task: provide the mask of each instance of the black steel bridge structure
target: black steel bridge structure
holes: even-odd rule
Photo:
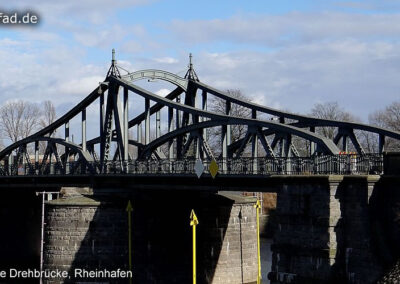
[[[283,175],[347,174],[380,174],[383,170],[383,155],[387,138],[400,140],[399,132],[365,124],[316,118],[282,111],[257,104],[230,95],[200,81],[190,61],[186,75],[182,77],[166,71],[152,69],[129,72],[117,64],[113,50],[112,62],[104,81],[77,105],[51,124],[35,133],[8,146],[0,152],[0,179],[8,183],[27,183],[54,177],[67,181],[72,175],[77,180],[86,176],[86,180],[98,176],[138,176],[197,176],[201,179],[218,175],[222,177]],[[144,79],[165,81],[174,84],[174,89],[164,97],[136,85],[135,81]],[[377,153],[366,153],[357,137],[356,132],[372,132],[378,145]],[[87,113],[90,107],[90,117],[97,116],[98,137],[87,139]],[[211,127],[220,129],[220,142],[217,149],[209,145]],[[237,140],[232,140],[232,128],[235,124],[244,126],[247,132]],[[224,113],[212,112],[208,106],[216,99],[222,101],[225,109]],[[332,140],[320,134],[318,128],[334,127],[336,135]],[[81,133],[80,141],[71,139],[71,119],[79,119],[75,133]],[[246,109],[251,115],[247,117],[237,117],[231,111],[235,105]],[[307,149],[307,155],[300,155],[293,139],[298,139]],[[128,118],[132,107],[141,109],[133,118]],[[341,154],[349,152],[349,145],[353,150],[351,154]],[[93,112],[93,108],[98,108],[98,112]]]

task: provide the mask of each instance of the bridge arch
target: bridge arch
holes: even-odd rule
[[[28,145],[29,144],[37,142],[48,142],[53,143],[56,145],[61,145],[70,149],[71,149],[81,156],[86,162],[93,162],[93,159],[88,152],[83,151],[82,147],[74,143],[64,140],[60,138],[46,137],[35,137],[27,139],[29,138],[18,141],[2,150],[0,153],[0,160],[4,159],[4,158],[12,153],[12,151],[17,150],[19,147]]]
[[[170,72],[154,69],[147,69],[145,70],[141,70],[134,72],[121,76],[122,79],[126,80],[135,81],[145,79],[157,79],[169,82],[181,88],[187,92],[188,80]]]
[[[171,140],[183,134],[189,133],[193,131],[200,130],[223,125],[243,125],[252,126],[254,125],[254,121],[247,119],[241,119],[235,118],[234,122],[231,120],[210,120],[201,122],[177,129],[164,135],[144,146],[142,156],[148,155],[157,148]],[[308,133],[305,131],[297,131],[296,129],[292,129],[281,129],[282,133],[298,136],[307,140],[313,141],[319,145],[329,154],[339,154],[339,149],[329,140],[327,140],[320,136],[313,133]],[[260,126],[268,127],[268,123],[263,123],[261,120]]]
[[[130,83],[125,80],[112,77],[110,80],[122,86],[126,87],[133,92],[141,96],[162,104],[162,105],[171,107],[177,110],[181,110],[194,115],[206,117],[210,119],[211,123],[222,125],[227,125],[242,124],[251,125],[270,128],[280,132],[291,134],[301,137],[314,142],[320,146],[329,154],[338,154],[339,150],[335,144],[330,140],[315,133],[299,128],[294,127],[286,124],[283,124],[272,121],[268,121],[253,119],[249,119],[230,116],[197,109],[197,108],[177,103],[154,94]],[[178,133],[182,134],[188,131],[183,129]],[[196,126],[187,126],[190,127],[201,127],[199,122]]]

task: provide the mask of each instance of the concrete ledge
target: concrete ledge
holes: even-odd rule
[[[85,196],[75,196],[71,197],[61,198],[49,201],[46,202],[47,205],[56,206],[75,206],[73,205],[82,206],[97,206],[101,205],[101,202],[92,198]]]

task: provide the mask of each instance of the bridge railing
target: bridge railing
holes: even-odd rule
[[[383,174],[383,156],[376,154],[369,154],[367,155],[345,155],[325,156],[303,157],[277,157],[253,158],[247,157],[236,159],[219,159],[216,161],[218,165],[218,173],[229,175],[307,175],[330,174],[348,175],[355,174]],[[142,160],[120,162],[108,161],[102,164],[95,162],[89,163],[79,162],[57,163],[55,162],[43,164],[22,164],[0,165],[0,176],[22,176],[27,175],[31,176],[46,175],[102,175],[128,174],[135,175],[158,174],[172,175],[170,174],[185,174],[194,175],[196,160],[192,159],[176,160],[169,160]],[[204,174],[210,174],[209,168],[211,160],[203,160]]]

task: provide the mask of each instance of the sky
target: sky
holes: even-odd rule
[[[188,1],[174,0],[95,0],[83,1],[35,0],[1,1],[0,12],[29,12],[40,17],[37,25],[21,26],[0,25],[0,105],[10,100],[20,99],[36,102],[50,100],[55,104],[58,115],[62,115],[85,97],[105,78],[111,59],[111,50],[115,47],[118,63],[131,71],[146,69],[161,69],[183,76],[187,66],[189,53],[193,54],[194,67],[201,81],[222,90],[239,89],[253,101],[271,107],[307,114],[316,103],[335,102],[366,123],[369,114],[399,100],[400,84],[400,1],[361,1],[251,0]],[[153,91],[161,94],[167,91],[153,86]]]

